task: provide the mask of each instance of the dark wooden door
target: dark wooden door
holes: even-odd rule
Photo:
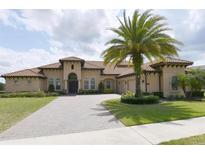
[[[69,93],[72,94],[76,94],[78,89],[78,80],[70,80],[68,84]]]

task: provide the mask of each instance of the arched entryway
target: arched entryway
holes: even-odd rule
[[[70,73],[68,76],[68,93],[72,94],[76,94],[78,90],[78,84],[77,75],[74,73]]]

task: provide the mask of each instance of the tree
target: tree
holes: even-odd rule
[[[136,10],[131,18],[126,16],[126,12],[124,10],[123,16],[123,20],[118,18],[120,25],[118,28],[111,28],[110,30],[118,35],[105,44],[110,46],[103,51],[102,55],[104,59],[105,64],[111,63],[116,65],[120,63],[124,60],[128,58],[130,63],[133,63],[136,76],[136,89],[135,96],[141,96],[140,82],[142,70],[141,69],[145,56],[150,62],[154,59],[163,59],[167,56],[178,56],[177,51],[180,49],[176,46],[182,44],[182,43],[173,38],[166,33],[169,29],[170,30],[164,22],[166,19],[159,15],[152,14],[152,10],[148,10],[142,13]]]
[[[98,89],[100,93],[103,93],[104,91],[104,85],[101,81],[98,86]]]
[[[187,98],[188,97],[192,97],[193,92],[199,92],[204,88],[205,84],[205,71],[197,69],[189,69],[187,74],[179,74],[178,77],[178,82],[179,80],[178,84],[182,89],[183,91]],[[190,90],[189,94],[187,93],[186,88],[189,88]]]
[[[186,74],[180,74],[176,77],[178,77],[178,86],[181,87],[185,95],[186,95],[186,88],[188,84],[188,78]]]

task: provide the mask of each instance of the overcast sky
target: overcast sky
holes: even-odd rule
[[[105,48],[105,42],[112,38],[113,34],[107,29],[111,27],[118,27],[119,24],[116,18],[116,16],[122,17],[122,10],[0,10],[0,74],[2,74],[21,69],[33,67],[55,62],[60,58],[68,56],[75,56],[91,60],[101,60],[100,54]],[[154,10],[154,12],[166,17],[167,18],[167,22],[173,30],[170,34],[185,44],[181,47],[180,58],[194,61],[194,65],[204,65],[205,53],[205,10]],[[128,15],[132,15],[133,10],[127,10]],[[1,78],[0,81],[4,81]]]

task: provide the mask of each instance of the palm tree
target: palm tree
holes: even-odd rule
[[[126,12],[124,10],[123,16],[123,20],[119,19],[120,25],[118,28],[111,28],[110,30],[118,35],[105,44],[110,46],[102,53],[105,64],[111,63],[116,65],[120,63],[127,58],[129,58],[129,62],[133,63],[134,67],[134,70],[136,74],[136,89],[135,96],[141,96],[140,82],[142,70],[141,69],[145,56],[150,62],[154,59],[163,59],[167,56],[174,56],[172,55],[178,56],[177,51],[180,49],[176,46],[182,43],[173,38],[164,32],[170,30],[164,22],[166,20],[164,17],[157,15],[153,15],[152,10],[148,10],[142,13],[135,9],[132,19],[126,16]]]

